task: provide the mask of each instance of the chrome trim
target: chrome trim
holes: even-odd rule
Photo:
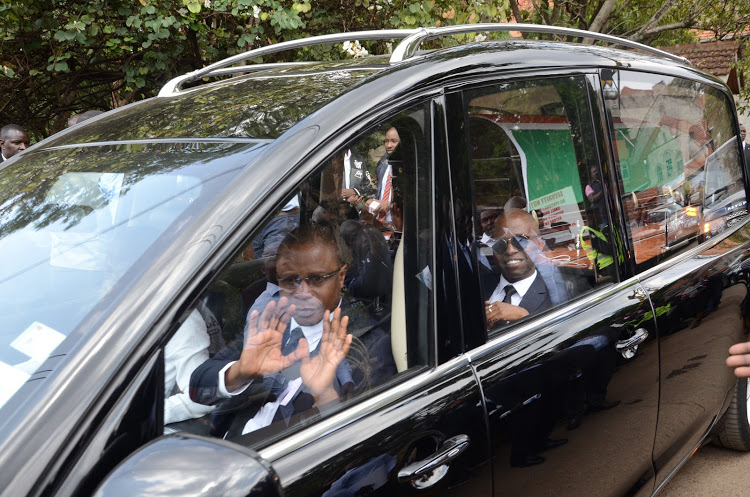
[[[311,426],[299,432],[293,434],[269,446],[257,451],[263,459],[272,462],[304,446],[325,435],[351,423],[375,411],[381,410],[392,404],[418,392],[445,377],[460,373],[461,369],[465,369],[467,374],[472,374],[467,355],[461,355],[436,368],[419,373],[412,378],[400,382],[396,376],[395,384],[385,384],[386,390],[370,398],[359,401],[355,400],[353,405],[329,417],[323,419]]]
[[[340,33],[324,35],[282,42],[255,49],[229,57],[205,67],[172,79],[163,86],[158,95],[160,97],[166,97],[175,95],[180,91],[182,84],[191,81],[197,80],[210,75],[215,71],[250,59],[284,51],[310,46],[335,43],[356,40],[383,40],[404,39],[416,31],[412,29],[396,29],[394,30],[376,30]]]
[[[215,143],[220,144],[222,143],[267,144],[271,143],[275,140],[269,139],[241,138],[231,138],[170,138],[148,139],[129,140],[79,143],[54,146],[38,149],[44,151],[107,146],[134,145],[168,144],[183,143]]]
[[[514,31],[530,33],[549,34],[580,37],[619,45],[639,50],[685,64],[692,65],[688,59],[639,43],[609,35],[571,28],[519,23],[480,23],[476,24],[448,26],[436,28],[420,28],[417,32],[406,38],[395,48],[391,57],[391,63],[398,63],[412,57],[422,42],[440,37],[475,32],[509,32]]]
[[[639,50],[684,64],[691,65],[688,59],[653,47],[614,36],[571,28],[518,23],[479,23],[473,24],[426,28],[356,31],[316,36],[282,42],[258,48],[229,57],[204,67],[172,79],[163,86],[158,94],[159,97],[168,97],[179,93],[183,84],[203,78],[203,77],[255,71],[278,65],[270,64],[260,64],[260,69],[253,66],[238,67],[231,70],[223,70],[235,64],[266,55],[309,46],[337,43],[354,40],[402,40],[393,51],[390,60],[391,64],[400,63],[414,56],[419,46],[425,41],[450,35],[477,32],[509,32],[513,31],[578,37],[600,41]],[[304,61],[295,63],[282,63],[282,66],[307,64]]]
[[[643,343],[649,336],[649,332],[643,328],[639,328],[635,330],[634,335],[626,339],[623,339],[616,342],[615,350],[621,354],[624,359],[632,359],[636,355],[639,345]]]
[[[425,459],[410,464],[400,470],[397,476],[399,483],[404,483],[411,482],[413,487],[417,489],[429,488],[438,482],[447,474],[448,464],[467,449],[470,444],[470,440],[468,436],[464,434],[460,434],[445,440],[441,445],[437,452],[432,454]]]
[[[210,76],[219,76],[252,72],[275,68],[302,67],[312,65],[317,62],[290,62],[268,63],[262,63],[247,65],[228,67],[215,70],[211,72]]]
[[[257,72],[268,69],[307,67],[314,66],[320,62],[287,62],[285,63],[265,63],[231,67],[219,69],[211,72],[210,77],[218,76],[246,74],[253,72]],[[335,67],[328,69],[311,72],[313,74],[319,74],[343,71],[378,71],[383,69],[387,65],[362,65],[342,67]],[[298,74],[309,74],[308,72]]]

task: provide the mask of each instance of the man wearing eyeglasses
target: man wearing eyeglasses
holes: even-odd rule
[[[263,400],[254,402],[255,407],[261,406],[243,426],[241,433],[247,433],[281,421],[288,426],[301,417],[332,406],[349,395],[381,382],[396,373],[388,336],[383,330],[367,319],[366,313],[360,313],[341,295],[349,259],[346,247],[331,226],[305,225],[297,228],[286,237],[278,248],[276,270],[279,298],[268,303],[263,311],[251,310],[247,320],[244,341],[236,340],[196,369],[191,376],[191,398],[202,404],[213,404],[247,394]],[[349,354],[351,343],[356,340],[359,345]]]
[[[537,268],[537,261],[541,260],[545,244],[539,233],[538,223],[531,214],[519,209],[510,209],[497,218],[495,234],[499,237],[493,248],[494,256],[500,270],[499,281],[493,286],[491,276],[484,287],[493,291],[485,300],[485,308],[487,323],[490,328],[498,324],[506,324],[523,318],[531,314],[542,311],[567,298],[568,293],[560,276],[554,274],[555,267]]]

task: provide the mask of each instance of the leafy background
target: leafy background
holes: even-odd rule
[[[493,0],[286,0],[0,0],[0,124],[16,123],[26,127],[34,141],[65,128],[69,116],[91,109],[107,110],[154,95],[167,80],[234,54],[274,43],[313,35],[371,29],[399,28],[513,20],[580,28],[623,36],[649,44],[665,45],[695,41],[690,28],[710,29],[717,38],[732,38],[748,27],[750,1],[667,0],[663,3],[643,0]],[[274,56],[266,60],[326,60],[353,56],[339,45],[304,48],[295,53]],[[384,43],[361,43],[370,52],[387,52],[390,47]]]

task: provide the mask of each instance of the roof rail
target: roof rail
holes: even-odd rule
[[[224,69],[238,63],[274,53],[297,49],[302,47],[335,43],[356,40],[402,40],[392,53],[389,63],[398,63],[413,57],[421,44],[432,39],[459,34],[493,32],[509,32],[513,31],[578,37],[615,44],[639,50],[685,64],[691,65],[688,59],[642,44],[614,36],[577,29],[543,25],[515,23],[479,23],[473,24],[428,28],[381,30],[359,31],[316,36],[283,42],[255,49],[229,57],[205,67],[172,79],[163,86],[158,95],[163,98],[179,92],[183,84],[206,77],[255,71],[272,67],[280,67],[280,65],[262,64]],[[290,66],[300,63],[283,63],[283,65]]]
[[[551,34],[565,36],[572,36],[605,42],[639,50],[685,64],[691,65],[688,59],[659,49],[618,37],[579,29],[543,25],[516,23],[476,23],[478,24],[459,25],[431,28],[419,28],[416,33],[406,38],[394,49],[390,61],[392,63],[400,62],[412,57],[422,42],[436,38],[458,34],[481,32],[509,32],[513,31],[530,33]]]
[[[247,60],[274,53],[291,50],[307,46],[319,45],[356,40],[386,40],[405,39],[419,30],[416,29],[397,29],[393,30],[378,30],[351,32],[323,35],[282,42],[252,50],[232,56],[202,68],[172,79],[163,86],[159,93],[160,97],[173,95],[178,92],[183,84],[200,79],[207,76],[216,75],[229,72],[247,72],[241,68],[234,71],[218,71],[218,70]]]

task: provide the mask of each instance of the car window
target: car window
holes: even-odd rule
[[[290,189],[287,199],[254,231],[233,262],[213,281],[197,306],[170,341],[165,351],[166,377],[165,431],[186,430],[234,440],[253,446],[266,443],[288,430],[306,425],[339,408],[378,391],[398,377],[428,364],[431,321],[431,199],[429,193],[431,154],[428,107],[420,107],[398,115],[360,135],[335,152],[306,180]]]
[[[167,246],[179,231],[175,226],[184,226],[223,189],[263,146],[261,141],[242,143],[207,143],[201,142],[113,145],[47,150],[26,155],[23,164],[3,168],[0,192],[0,253],[5,261],[0,269],[0,293],[5,319],[0,336],[0,370],[5,378],[0,389],[1,407],[51,355],[62,356],[73,346],[74,337],[67,340],[88,314],[104,301],[111,291],[124,288],[130,280],[139,278],[149,262],[137,263],[140,257],[159,255],[153,246]]]
[[[561,304],[600,285],[614,280],[616,260],[612,247],[612,234],[606,201],[607,194],[595,148],[585,79],[580,76],[505,83],[467,92],[465,102],[475,197],[477,256],[482,271],[481,288],[488,328],[500,329],[518,320]]]
[[[627,227],[637,265],[641,268],[648,267],[714,236],[740,220],[747,212],[739,147],[732,118],[732,109],[725,95],[713,88],[695,82],[669,76],[637,73],[630,71],[602,71],[602,80],[609,90],[605,95],[614,144],[622,198],[628,223]]]

